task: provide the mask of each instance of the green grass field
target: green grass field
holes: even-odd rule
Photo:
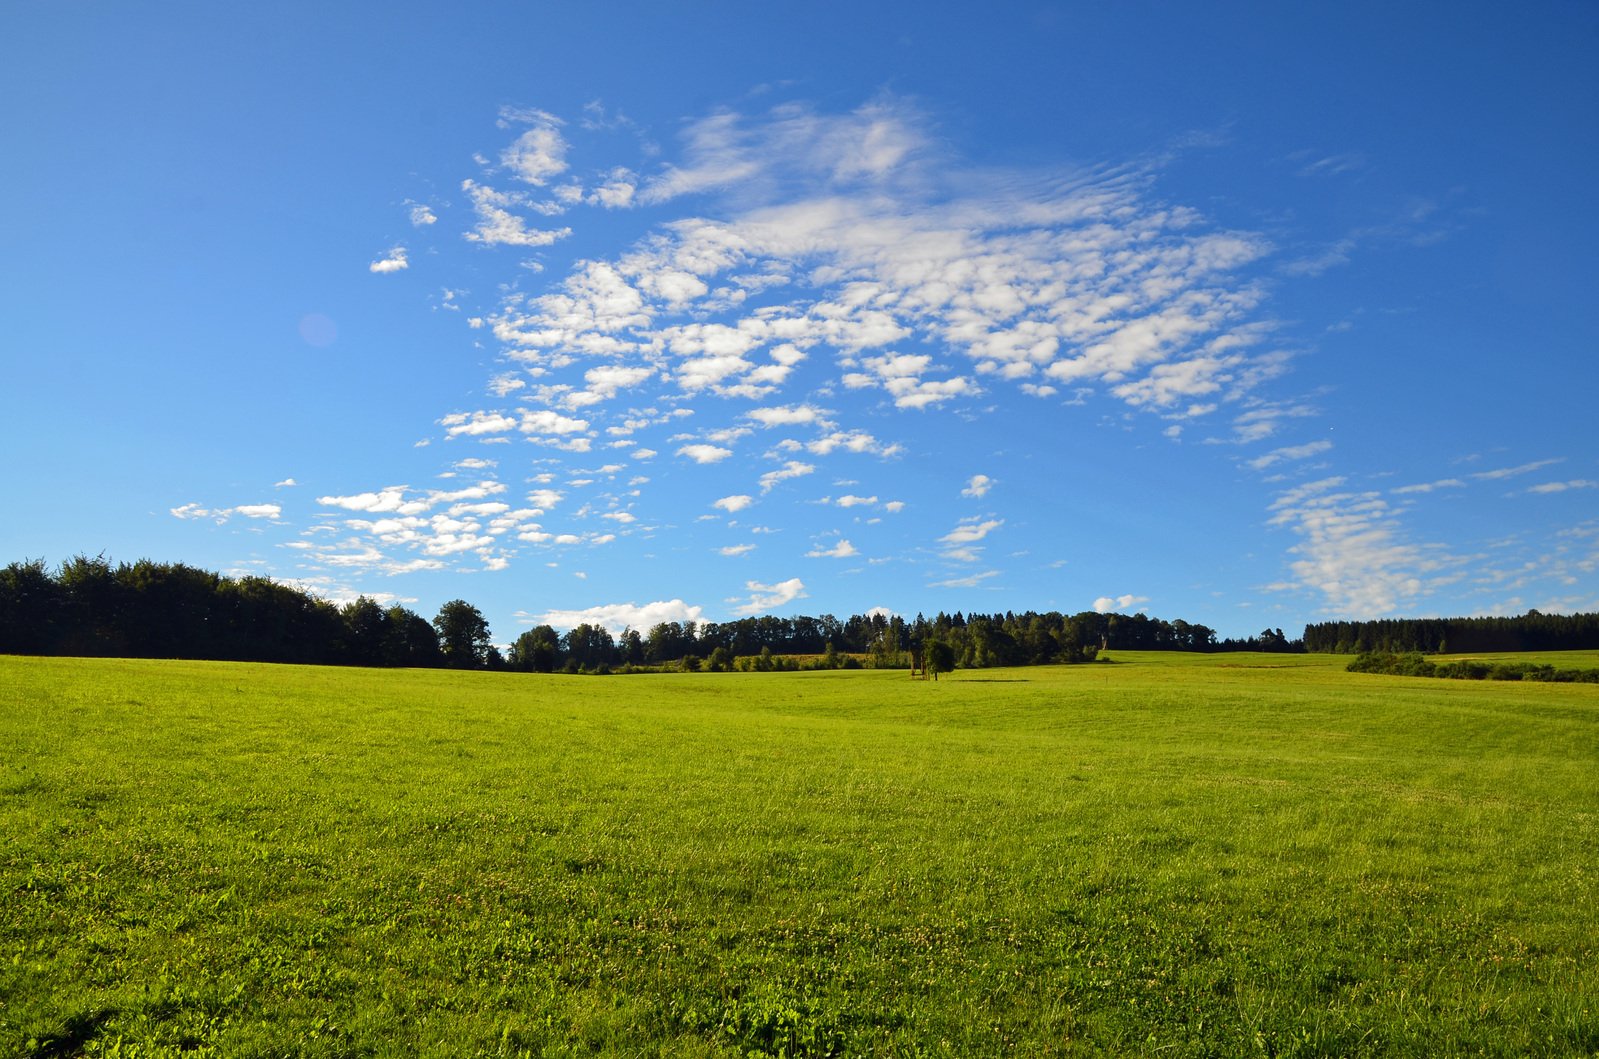
[[[1592,1055],[1599,1052],[1599,686],[1425,680],[1344,673],[1346,657],[1113,653],[1114,665],[959,672],[933,684],[886,671],[574,677],[0,657],[0,1056],[997,1055]]]

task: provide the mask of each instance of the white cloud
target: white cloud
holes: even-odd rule
[[[806,553],[806,557],[817,558],[825,557],[830,558],[845,558],[859,555],[858,550],[846,539],[840,539],[834,547],[827,549],[823,549],[819,546]]]
[[[569,146],[560,132],[561,120],[543,111],[531,109],[508,110],[501,111],[501,125],[516,123],[531,126],[502,151],[499,163],[518,179],[531,185],[542,186],[568,168],[564,157]]]
[[[754,502],[752,496],[741,494],[737,494],[724,497],[715,501],[712,506],[732,514],[744,509]]]
[[[408,268],[407,250],[402,246],[394,246],[385,257],[372,261],[369,266],[369,270],[373,273],[390,273],[404,270]]]
[[[1116,597],[1098,597],[1093,604],[1093,608],[1097,613],[1104,614],[1124,610],[1137,604],[1149,602],[1148,597],[1137,596],[1132,594],[1126,594]]]
[[[522,433],[546,435],[568,435],[588,431],[590,424],[588,420],[565,416],[548,410],[523,410],[518,428]]]
[[[719,554],[726,557],[732,557],[744,555],[754,550],[757,546],[751,542],[739,545],[723,547],[719,549]]]
[[[679,598],[668,601],[658,601],[644,604],[622,603],[601,605],[579,610],[550,610],[528,620],[530,624],[547,624],[558,629],[569,629],[581,624],[602,626],[617,635],[629,626],[645,634],[655,625],[670,622],[700,622],[703,618],[703,608],[696,605],[689,605]]]
[[[781,481],[787,480],[808,475],[815,471],[815,466],[798,461],[787,461],[781,469],[768,472],[760,476],[759,483],[762,493],[767,493]]]
[[[469,413],[453,413],[442,418],[439,423],[445,427],[448,436],[478,436],[501,433],[515,429],[518,425],[518,420],[501,413],[473,412]]]
[[[872,435],[860,430],[831,432],[797,447],[818,456],[825,456],[841,448],[848,452],[874,454],[885,458],[900,455],[904,448],[898,444],[884,444]]]
[[[801,405],[758,408],[746,413],[745,418],[752,419],[765,428],[780,426],[801,425],[825,422],[825,412],[810,405]]]
[[[174,518],[183,518],[188,521],[197,518],[207,518],[220,526],[235,515],[245,518],[277,518],[284,514],[279,504],[241,504],[235,507],[202,507],[197,504],[185,504],[181,507],[170,507]]]
[[[298,484],[294,478],[291,477],[274,483],[274,488],[294,487]]]
[[[571,234],[571,228],[549,229],[530,228],[525,219],[510,212],[510,208],[526,208],[532,205],[531,200],[525,195],[518,192],[502,192],[468,179],[462,182],[462,189],[472,203],[478,219],[476,227],[464,235],[469,240],[491,246],[541,247],[550,245]]]
[[[425,204],[412,204],[409,214],[410,223],[416,227],[424,227],[436,223],[437,217],[431,208]]]
[[[971,477],[966,488],[961,490],[961,495],[965,497],[979,498],[985,496],[993,486],[994,482],[988,475],[978,474]]]
[[[677,451],[678,455],[685,456],[700,464],[711,464],[723,460],[732,455],[732,449],[701,443],[682,446]]]
[[[834,502],[837,506],[847,508],[858,506],[869,506],[877,503],[877,496],[864,497],[853,495],[845,495],[837,498]]]
[[[884,507],[886,511],[897,514],[905,508],[905,502],[896,500],[885,503]]]
[[[792,578],[775,584],[768,585],[753,581],[746,582],[746,588],[751,594],[745,602],[734,608],[734,614],[749,616],[772,611],[798,599],[807,598],[807,593],[801,578]],[[733,603],[739,602],[735,597],[726,602]]]

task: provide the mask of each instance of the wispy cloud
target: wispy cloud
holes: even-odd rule
[[[1546,494],[1562,492],[1572,490],[1599,488],[1599,481],[1587,479],[1574,479],[1574,480],[1550,482],[1528,487],[1527,492],[1534,494]]]
[[[990,570],[984,572],[932,582],[927,587],[942,588],[972,588],[979,587],[983,582],[999,576],[1000,570]]]
[[[1271,524],[1290,528],[1299,539],[1289,552],[1299,557],[1291,562],[1292,586],[1320,595],[1328,614],[1373,617],[1391,614],[1428,594],[1451,559],[1438,548],[1409,541],[1395,512],[1377,491],[1345,491],[1346,478],[1333,477],[1307,483],[1282,493],[1272,505]]]
[[[1562,462],[1563,458],[1548,458],[1515,466],[1474,473],[1469,477],[1479,480],[1500,480],[1525,474]]]
[[[1282,462],[1301,460],[1330,450],[1333,446],[1332,441],[1320,440],[1300,445],[1280,448],[1247,461],[1247,465],[1252,469],[1260,470]]]

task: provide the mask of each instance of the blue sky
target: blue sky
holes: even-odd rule
[[[1303,4],[818,4],[221,5],[11,4],[0,18],[5,366],[3,558],[146,557],[291,580],[337,601],[365,593],[431,614],[452,597],[477,603],[503,643],[534,622],[720,620],[748,614],[1118,609],[1203,622],[1230,636],[1326,618],[1599,610],[1599,432],[1595,432],[1599,13],[1591,4]]]

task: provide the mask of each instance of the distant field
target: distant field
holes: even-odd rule
[[[0,658],[0,1056],[1096,1055],[1594,1055],[1599,1048],[1599,686],[1438,681],[1344,673],[1347,656],[1112,654],[1114,665],[957,672],[934,684],[876,671],[587,677],[327,669],[212,663]]]

